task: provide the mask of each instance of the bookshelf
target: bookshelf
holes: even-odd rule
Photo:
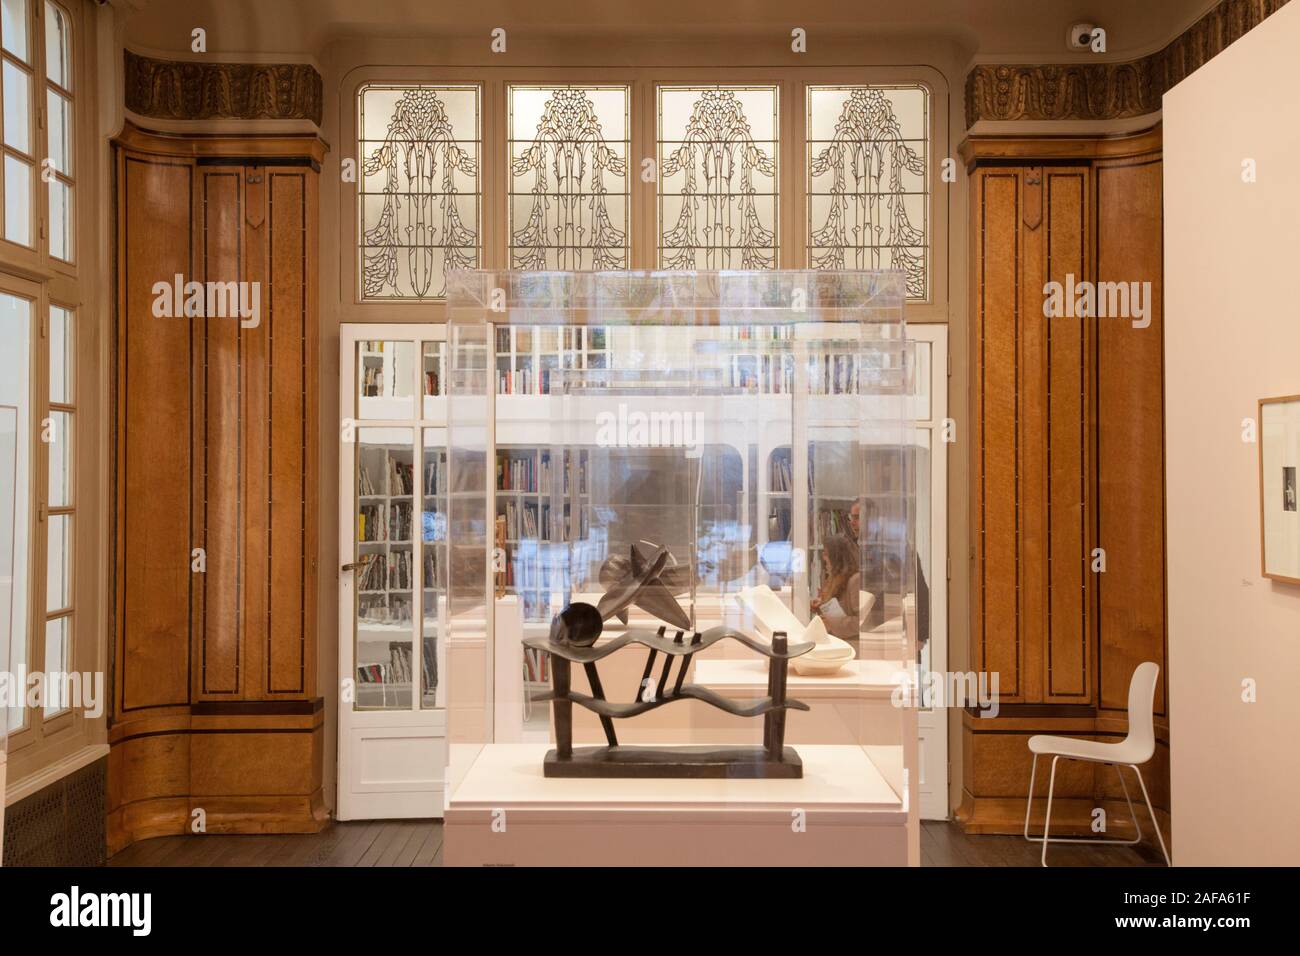
[[[589,454],[586,450],[560,451],[537,447],[498,447],[495,464],[495,512],[498,523],[504,523],[506,560],[498,585],[518,596],[525,621],[550,621],[552,593],[567,591],[569,582],[559,579],[552,566],[563,567],[566,562],[550,560],[553,550],[587,536],[589,529],[590,495],[588,481]]]
[[[495,329],[495,359],[496,393],[503,395],[542,395],[550,393],[555,372],[559,370],[579,370],[612,368],[612,350],[607,328],[599,327],[506,326]]]

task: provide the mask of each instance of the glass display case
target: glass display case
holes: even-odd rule
[[[875,787],[873,800],[907,816],[909,772],[915,761],[916,475],[912,353],[903,321],[904,277],[896,272],[545,273],[462,271],[450,277],[446,341],[449,793],[495,746],[538,755],[536,772],[570,732],[574,751],[639,747],[763,747],[771,738],[774,710],[803,769],[797,784],[817,790],[842,771]],[[566,609],[590,606],[599,612],[598,675],[585,662],[572,667],[572,689],[556,689],[554,629]],[[781,637],[790,649],[784,698],[774,693],[765,654]],[[686,646],[656,657],[654,634]],[[712,641],[719,627],[738,638]],[[556,704],[567,693],[578,706]]]

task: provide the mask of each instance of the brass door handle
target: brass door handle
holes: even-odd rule
[[[352,562],[341,565],[341,572],[354,571],[362,566],[367,562]]]

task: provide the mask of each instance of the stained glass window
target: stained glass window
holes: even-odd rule
[[[660,267],[671,269],[763,269],[777,266],[778,203],[777,162],[779,143],[778,89],[775,85],[762,86],[658,87],[658,226]]]
[[[510,163],[509,222],[510,260],[513,268],[537,270],[596,270],[625,269],[628,264],[629,209],[630,203],[628,170],[630,90],[625,86],[520,86],[509,87],[509,151]]]
[[[925,300],[929,297],[929,218],[928,93],[924,86],[810,86],[807,91],[807,180],[809,265],[822,269],[900,269],[906,273],[908,298]]]
[[[360,135],[359,210],[361,292],[364,299],[439,298],[445,295],[446,273],[453,268],[477,268],[481,248],[480,124],[480,88],[476,85],[368,85],[359,91],[359,126]]]

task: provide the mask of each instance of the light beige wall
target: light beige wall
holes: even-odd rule
[[[1300,821],[1292,810],[1300,784],[1300,699],[1294,684],[1300,673],[1300,589],[1261,578],[1258,447],[1242,440],[1242,420],[1255,417],[1257,398],[1300,393],[1300,320],[1293,286],[1300,214],[1300,138],[1295,99],[1300,80],[1300,3],[1282,9],[1174,89],[1164,100],[1167,505],[1172,817],[1174,858],[1179,865],[1300,864]],[[1244,184],[1241,173],[1244,159],[1255,159],[1258,181]],[[1242,702],[1242,681],[1257,682],[1257,703]]]

